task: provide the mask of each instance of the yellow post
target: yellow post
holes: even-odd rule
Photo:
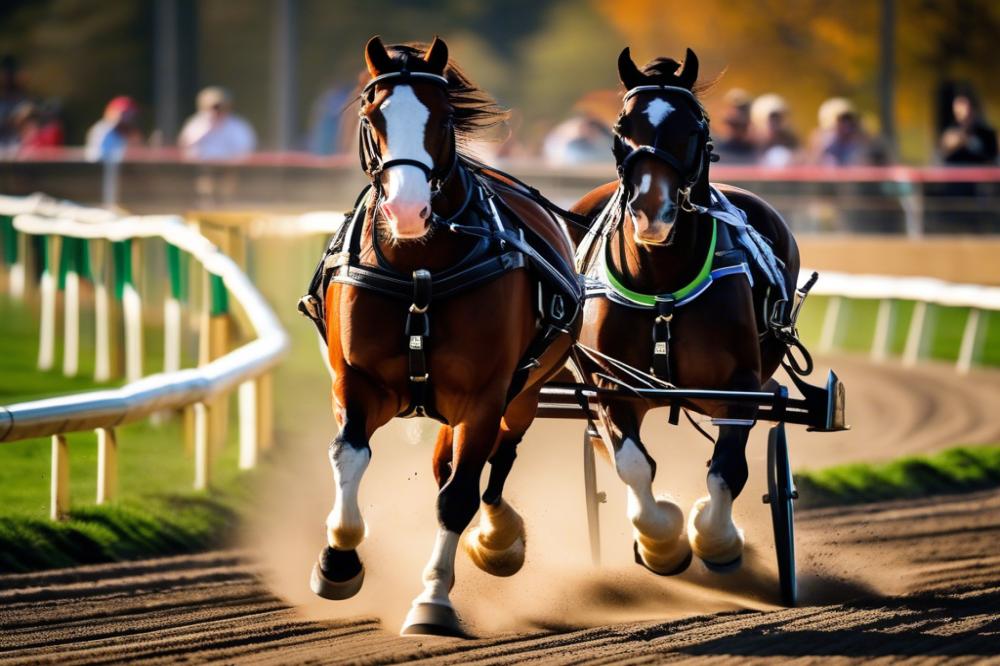
[[[50,516],[52,520],[61,520],[68,514],[70,498],[69,487],[69,457],[67,441],[64,435],[52,435],[51,465],[51,489]]]
[[[118,478],[118,463],[117,459],[118,453],[116,434],[112,428],[96,428],[98,448],[98,467],[96,503],[100,505],[114,500],[117,494]]]
[[[211,480],[211,465],[212,453],[209,436],[210,432],[211,408],[205,403],[195,403],[191,408],[193,413],[195,460],[195,472],[194,489],[203,491],[209,487]]]
[[[257,463],[259,444],[258,393],[256,381],[251,379],[240,384],[238,392],[239,432],[239,470],[253,469]]]
[[[274,444],[273,397],[273,382],[270,374],[263,374],[256,379],[257,389],[257,429],[259,446],[260,450],[268,451]]]

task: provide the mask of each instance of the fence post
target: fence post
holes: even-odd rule
[[[839,296],[830,296],[827,305],[823,322],[819,347],[821,353],[826,353],[832,351],[836,342],[838,322],[842,298]]]
[[[981,312],[978,308],[970,308],[965,326],[963,332],[959,353],[956,364],[956,370],[964,375],[969,372],[975,357],[979,339]]]
[[[196,403],[191,407],[193,414],[193,429],[195,456],[195,472],[194,489],[203,491],[209,487],[211,480],[211,465],[212,453],[210,443],[210,430],[211,408],[205,403]]]
[[[920,357],[927,313],[927,303],[923,301],[915,301],[914,307],[905,345],[903,359],[904,366],[911,367],[915,365]]]
[[[117,497],[118,475],[118,451],[116,434],[114,429],[108,428],[96,428],[98,448],[98,463],[96,503],[100,505],[113,500]]]
[[[60,520],[68,514],[70,498],[69,487],[69,458],[68,447],[65,435],[53,435],[51,441],[51,482],[50,505],[50,519],[55,520]]]
[[[111,376],[110,320],[111,314],[108,288],[109,272],[108,263],[109,259],[108,242],[95,242],[93,246],[97,255],[94,263],[97,267],[94,279],[95,350],[94,381],[103,382],[109,380]]]
[[[239,470],[251,469],[256,466],[258,456],[259,438],[259,425],[258,386],[255,380],[249,380],[240,384],[238,392],[239,424]]]
[[[56,277],[53,272],[53,266],[58,265],[56,260],[59,250],[59,237],[43,235],[37,237],[38,247],[42,269],[40,280],[40,293],[41,307],[38,364],[39,370],[50,370],[54,363],[57,284]]]
[[[167,243],[166,248],[168,276],[169,286],[164,302],[164,372],[175,372],[181,368],[182,317],[182,303],[187,299],[187,276],[185,256],[176,246]]]
[[[886,360],[889,354],[890,336],[894,315],[894,301],[891,299],[882,299],[879,305],[871,352],[871,360],[878,362],[882,362]]]
[[[260,450],[268,450],[273,446],[274,440],[273,401],[273,382],[270,374],[264,373],[255,380],[257,384],[257,430]]]
[[[75,377],[78,371],[79,361],[80,309],[80,280],[92,280],[89,258],[89,244],[87,239],[67,237],[63,240],[63,247],[59,264],[59,287],[63,290],[64,296],[63,374],[68,377]]]

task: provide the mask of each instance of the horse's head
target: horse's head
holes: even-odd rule
[[[410,46],[393,46],[391,55],[377,35],[366,44],[365,55],[367,69],[372,78],[363,89],[361,103],[361,147],[364,167],[381,193],[380,208],[394,237],[399,240],[420,238],[427,232],[434,191],[440,187],[454,168],[457,156],[446,72],[448,65],[448,49],[444,41],[436,37],[424,53]]]
[[[656,244],[665,242],[681,207],[690,205],[690,189],[700,178],[707,162],[708,124],[702,108],[693,92],[698,73],[698,58],[689,48],[683,66],[670,58],[657,58],[640,70],[631,59],[629,48],[624,48],[618,60],[619,76],[626,89],[622,111],[615,126],[615,155],[629,213],[633,219],[635,239],[639,243]]]

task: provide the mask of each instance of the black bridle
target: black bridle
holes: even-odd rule
[[[664,128],[663,123],[658,127],[652,144],[646,144],[632,147],[619,131],[615,130],[613,151],[616,161],[619,178],[626,191],[630,189],[630,174],[636,160],[643,155],[649,155],[665,163],[676,170],[684,184],[679,191],[683,210],[694,210],[690,201],[690,190],[698,182],[706,168],[707,161],[716,161],[717,156],[713,154],[708,121],[693,93],[687,89],[675,86],[657,85],[644,85],[633,88],[627,92],[623,99],[623,104],[637,94],[651,92],[678,95],[693,106],[699,116],[695,130],[688,135],[683,159],[679,159],[674,155],[661,147]]]
[[[359,130],[359,156],[362,169],[370,178],[377,191],[381,194],[381,176],[387,169],[397,166],[413,166],[423,172],[432,189],[432,198],[437,195],[455,170],[458,162],[458,154],[454,132],[451,133],[450,159],[443,168],[425,164],[419,160],[407,158],[396,158],[383,161],[371,124],[367,117],[362,112]],[[389,81],[404,83],[414,80],[436,84],[447,90],[449,85],[447,78],[440,75],[421,72],[412,72],[405,68],[401,71],[383,74],[374,78],[365,85],[360,95],[362,100],[366,99],[377,84]]]

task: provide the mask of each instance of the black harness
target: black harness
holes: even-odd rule
[[[428,416],[447,422],[435,409],[427,353],[430,336],[430,314],[433,304],[494,280],[511,271],[524,268],[530,271],[536,282],[538,332],[519,363],[507,394],[508,401],[520,392],[531,370],[539,365],[538,360],[559,335],[571,332],[582,308],[583,290],[575,270],[545,241],[519,220],[494,189],[501,182],[482,172],[482,166],[453,152],[448,167],[439,171],[416,160],[400,159],[381,161],[370,127],[361,127],[361,164],[374,182],[361,195],[342,226],[333,237],[315,273],[307,294],[299,301],[299,310],[314,322],[325,341],[326,335],[324,297],[331,282],[357,287],[409,304],[405,328],[410,395],[410,404],[398,416]],[[436,273],[420,269],[407,276],[394,269],[379,250],[373,218],[371,242],[376,260],[374,265],[362,264],[360,258],[364,222],[369,213],[374,217],[382,193],[379,177],[388,167],[403,165],[420,166],[432,184],[432,199],[450,177],[462,178],[467,195],[459,211],[445,219],[433,213],[429,222],[439,232],[463,234],[476,240],[468,254],[454,265]],[[366,92],[379,81],[418,78],[447,85],[447,80],[436,75],[406,72],[383,74],[366,85]],[[524,193],[544,206],[535,190]]]

